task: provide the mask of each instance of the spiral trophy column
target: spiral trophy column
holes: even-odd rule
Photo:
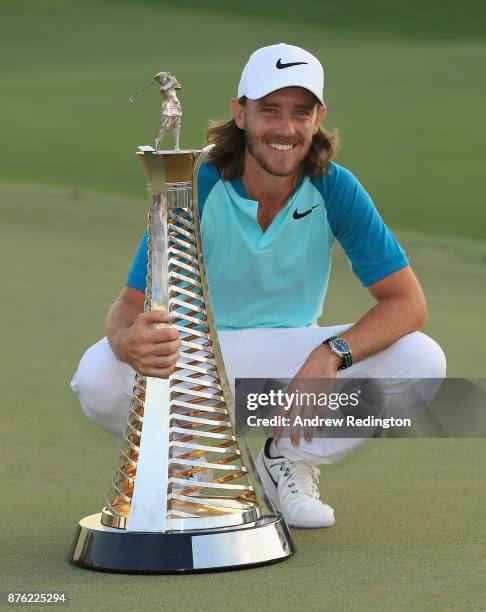
[[[161,151],[145,146],[137,151],[147,173],[150,198],[147,284],[145,309],[168,311],[181,340],[180,356],[174,372],[167,380],[137,375],[120,457],[116,465],[106,505],[101,513],[81,519],[71,555],[73,563],[86,568],[109,571],[149,573],[204,571],[271,563],[288,557],[294,552],[289,532],[281,514],[275,511],[261,483],[252,454],[244,437],[236,438],[234,400],[228,383],[211,308],[200,234],[197,195],[198,170],[208,151]],[[179,83],[161,76],[170,73],[157,73],[158,82]],[[163,133],[164,119],[156,143],[157,148]]]

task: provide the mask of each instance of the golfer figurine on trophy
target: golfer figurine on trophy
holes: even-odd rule
[[[235,405],[223,362],[213,315],[203,256],[197,195],[198,172],[211,147],[200,150],[179,150],[179,137],[182,114],[176,91],[182,87],[171,73],[160,71],[152,82],[159,83],[163,98],[160,129],[154,145],[139,147],[137,154],[146,170],[150,203],[148,230],[148,259],[145,310],[162,310],[170,314],[172,327],[178,330],[181,343],[179,360],[168,380],[137,374],[120,455],[115,467],[106,505],[100,513],[85,517],[80,521],[70,558],[77,565],[88,569],[137,573],[193,572],[267,564],[288,558],[294,550],[289,531],[282,514],[274,509],[255,467],[255,460],[243,434],[237,440],[235,429]],[[176,149],[160,151],[159,146],[168,129],[174,129]]]
[[[171,73],[162,71],[155,75],[154,80],[139,90],[128,99],[133,103],[136,96],[150,86],[156,81],[159,85],[163,100],[161,108],[161,120],[159,133],[155,141],[155,147],[156,151],[160,151],[160,144],[168,129],[174,129],[175,145],[175,151],[180,151],[180,131],[182,120],[182,111],[180,102],[177,96],[176,90],[182,88],[179,82]]]
[[[167,72],[159,72],[154,78],[159,84],[163,100],[161,108],[161,121],[160,130],[155,142],[155,148],[158,152],[160,143],[168,129],[173,129],[175,138],[175,150],[180,151],[180,130],[182,119],[182,112],[180,103],[177,97],[176,89],[181,89],[181,85],[173,75]]]

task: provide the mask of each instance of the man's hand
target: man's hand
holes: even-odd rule
[[[327,345],[320,345],[313,350],[293,379],[288,388],[286,393],[313,393],[317,396],[321,393],[330,394],[334,388],[337,370],[341,363],[341,359],[332,353]],[[304,419],[311,419],[316,416],[324,419],[326,406],[315,406],[311,403],[302,403],[294,400],[289,410],[281,410],[278,414],[290,418],[290,427],[289,431],[292,444],[299,445],[300,441],[300,426],[295,424],[296,417],[300,416]],[[313,426],[304,426],[303,431],[305,440],[310,443],[313,438]],[[274,438],[277,444],[282,435],[282,427],[275,427],[274,432]]]
[[[137,316],[131,327],[119,329],[114,338],[114,352],[120,360],[129,364],[140,374],[153,377],[166,378],[173,372],[179,356],[178,350],[180,346],[179,334],[177,330],[169,327],[161,328],[153,328],[154,323],[170,323],[169,315],[159,311],[143,312]]]
[[[154,324],[170,324],[170,318],[161,311],[144,312],[145,293],[127,285],[109,310],[106,323],[108,340],[117,358],[129,364],[138,372],[143,375],[162,378],[167,378],[173,371],[179,356],[178,350],[180,346],[178,330],[171,328],[155,328]]]

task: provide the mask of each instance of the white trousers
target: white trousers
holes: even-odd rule
[[[220,331],[218,335],[227,373],[233,392],[235,378],[260,378],[291,379],[298,371],[312,350],[328,337],[342,333],[349,325],[331,327],[281,328]],[[124,433],[133,389],[135,372],[130,366],[116,358],[106,338],[89,348],[83,356],[71,384],[73,390],[79,398],[83,411],[90,420],[107,431],[119,436]],[[422,404],[430,402],[440,387],[440,381],[446,376],[446,359],[440,346],[431,338],[420,332],[414,332],[403,337],[385,350],[355,364],[337,373],[338,378],[369,378],[390,379],[390,394],[396,394],[396,379],[420,379],[437,379],[437,384],[428,387],[428,397],[420,398]],[[337,462],[368,438],[337,438],[327,437],[315,438],[310,444],[302,440],[296,447],[286,437],[279,441],[279,451],[292,461],[305,459],[317,464]]]

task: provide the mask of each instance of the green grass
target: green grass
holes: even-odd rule
[[[184,112],[183,145],[201,146],[208,118],[228,116],[227,101],[236,91],[240,71],[250,52],[259,46],[282,40],[305,46],[322,58],[326,69],[326,99],[329,110],[327,124],[340,130],[344,144],[337,160],[356,173],[392,225],[406,229],[479,238],[486,238],[484,173],[486,146],[479,133],[483,120],[484,79],[480,79],[486,58],[486,43],[476,35],[480,22],[477,2],[459,9],[463,17],[454,21],[463,36],[449,37],[453,14],[443,6],[431,31],[437,36],[404,37],[390,27],[393,11],[377,11],[380,34],[370,31],[369,19],[360,27],[362,11],[354,1],[348,13],[333,2],[327,5],[339,23],[323,18],[298,22],[284,16],[269,21],[261,11],[270,7],[260,2],[256,17],[162,6],[155,2],[133,3],[20,0],[4,2],[0,28],[3,104],[0,125],[5,145],[0,152],[0,178],[11,181],[32,181],[128,195],[141,194],[142,174],[133,157],[137,145],[151,143],[157,131],[160,100],[156,87],[140,96],[132,107],[127,97],[163,68],[173,70],[184,85],[181,96]],[[432,11],[414,3],[406,9],[419,22]],[[403,3],[396,3],[397,11],[404,12]]]
[[[119,450],[118,441],[86,422],[69,387],[69,380],[83,351],[103,334],[103,320],[108,306],[121,287],[132,254],[144,225],[146,201],[71,190],[2,184],[0,192],[4,215],[0,230],[1,268],[7,307],[4,313],[0,365],[4,377],[3,456],[2,590],[66,590],[73,610],[107,610],[122,606],[138,611],[165,609],[184,610],[243,609],[257,605],[264,610],[289,610],[300,604],[310,610],[479,610],[484,600],[484,562],[480,545],[486,535],[482,512],[486,500],[483,483],[485,460],[483,439],[374,440],[340,464],[322,467],[321,487],[326,500],[335,507],[338,523],[333,529],[317,531],[293,530],[299,553],[286,563],[244,572],[184,577],[125,576],[93,573],[72,567],[66,559],[78,519],[101,509]],[[404,232],[400,235],[424,284],[431,308],[429,331],[447,350],[450,375],[484,376],[486,366],[480,333],[486,287],[484,266],[485,244]],[[360,315],[369,303],[366,292],[359,287],[341,254],[337,253],[330,289],[330,297],[323,322],[350,321]],[[479,357],[471,364],[471,351]]]
[[[231,15],[240,14],[267,20],[272,23],[279,19],[290,20],[298,25],[317,23],[323,28],[337,30],[347,35],[351,32],[365,32],[370,35],[392,35],[404,38],[450,39],[478,38],[484,40],[486,33],[485,23],[486,11],[483,3],[479,0],[466,0],[460,4],[452,0],[429,0],[425,3],[418,0],[410,0],[406,3],[390,0],[370,0],[365,3],[359,0],[326,0],[319,2],[312,0],[280,0],[278,5],[268,1],[248,0],[233,0],[231,4]],[[205,0],[204,4],[205,8],[224,13],[228,13],[228,6],[225,0]],[[144,0],[147,4],[173,6],[173,0]],[[194,10],[200,8],[200,2],[196,0],[184,0],[183,6]],[[113,4],[119,4],[119,0],[114,0]]]
[[[82,421],[72,399],[62,393],[63,404],[54,406],[51,398],[43,393],[36,407],[23,407],[11,437],[32,429],[31,421],[36,410],[44,409],[43,428],[57,433],[55,443],[51,436],[30,432],[29,443],[12,442],[7,446],[15,466],[3,481],[9,499],[3,523],[2,557],[6,565],[2,572],[2,590],[67,590],[72,610],[110,610],[121,607],[139,612],[150,610],[248,610],[249,604],[263,610],[293,610],[298,605],[310,610],[483,610],[485,568],[482,543],[486,534],[481,518],[485,500],[483,482],[485,464],[482,440],[374,440],[348,460],[324,470],[320,486],[326,499],[334,505],[338,521],[333,529],[317,531],[292,530],[299,553],[289,561],[265,568],[216,575],[170,576],[125,576],[93,573],[70,566],[66,558],[79,518],[101,509],[118,446]],[[30,447],[34,442],[41,449],[34,455]]]
[[[196,610],[260,608],[264,610],[478,610],[484,608],[484,472],[484,440],[373,440],[343,462],[323,469],[321,482],[324,498],[335,507],[338,523],[332,530],[293,532],[299,552],[292,560],[271,567],[223,574],[182,577],[123,576],[91,573],[70,566],[66,559],[78,518],[101,510],[120,443],[85,420],[68,385],[82,351],[103,335],[105,312],[122,286],[134,250],[145,225],[144,177],[134,154],[137,145],[151,142],[156,132],[160,102],[155,88],[144,93],[131,108],[127,97],[161,69],[172,69],[183,83],[184,146],[201,146],[208,118],[227,116],[227,100],[234,94],[241,69],[251,50],[281,40],[305,46],[325,61],[329,127],[338,126],[344,141],[339,161],[356,173],[400,238],[425,289],[430,316],[426,331],[446,349],[450,376],[485,377],[484,308],[486,301],[486,224],[484,174],[486,147],[482,138],[485,54],[483,3],[360,1],[263,2],[236,0],[229,6],[221,0],[179,3],[54,0],[3,0],[0,9],[0,58],[2,95],[0,170],[0,266],[3,288],[0,366],[3,375],[2,568],[0,590],[67,590],[72,609]],[[337,248],[322,324],[355,321],[371,303]]]

